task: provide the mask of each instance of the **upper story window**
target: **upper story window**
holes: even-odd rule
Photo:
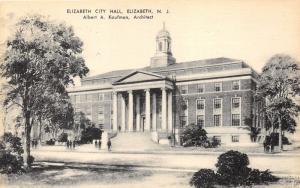
[[[218,99],[214,99],[214,109],[218,109],[222,108],[222,99],[216,98]]]
[[[205,90],[204,85],[205,84],[198,84],[197,87],[197,93],[204,93],[204,88]]]
[[[238,81],[233,81],[232,84],[232,90],[240,90],[240,81],[236,80]]]
[[[183,85],[182,87],[181,85],[181,94],[187,94],[188,92],[188,86],[187,85]]]
[[[197,110],[204,110],[205,106],[205,100],[201,99],[202,100],[197,100]]]
[[[232,108],[240,108],[240,98],[232,98]]]
[[[99,101],[103,101],[104,99],[104,94],[103,93],[99,93],[98,98]]]
[[[222,90],[222,83],[220,82],[219,82],[215,83],[214,91],[215,90],[217,92],[221,92]]]
[[[99,106],[98,107],[98,114],[103,114],[104,113],[103,106],[101,105]]]
[[[87,101],[92,101],[93,95],[91,94],[87,94]]]

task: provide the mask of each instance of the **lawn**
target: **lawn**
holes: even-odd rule
[[[163,187],[186,188],[190,187],[188,183],[191,176],[192,176],[192,172],[167,171],[143,169],[139,169],[128,166],[122,166],[111,168],[109,166],[74,164],[65,164],[63,165],[59,163],[42,163],[34,166],[31,172],[26,174],[12,175],[1,175],[1,181],[5,187],[24,188],[40,187],[44,188],[63,187],[70,187],[74,188],[81,187],[95,188],[93,187],[114,188],[124,187],[135,188],[148,188]],[[269,185],[268,187],[300,187],[300,179],[290,178],[285,178],[274,184]],[[253,186],[259,188],[266,187],[266,185],[261,185],[259,186]]]

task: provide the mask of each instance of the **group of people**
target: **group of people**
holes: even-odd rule
[[[69,149],[75,149],[75,141],[67,140],[66,145],[68,150]]]
[[[101,149],[101,140],[96,140],[94,143],[96,148]]]
[[[33,149],[34,147],[36,150],[38,143],[39,142],[35,139],[31,141],[31,145]]]
[[[265,152],[269,153],[267,152],[269,152],[273,153],[274,151],[274,146],[275,148],[274,142],[272,137],[266,137],[266,138],[263,143],[264,151]]]
[[[96,148],[101,149],[101,144],[102,144],[101,140],[96,140],[94,143]],[[111,151],[111,145],[112,147],[111,141],[112,140],[108,139],[107,144],[108,151]]]

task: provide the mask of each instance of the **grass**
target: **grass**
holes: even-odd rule
[[[24,188],[38,187],[46,188],[59,187],[68,187],[72,188],[81,187],[93,188],[94,187],[114,188],[120,187],[139,188],[170,187],[181,188],[190,187],[188,183],[193,174],[192,172],[188,172],[147,170],[138,169],[130,166],[121,167],[116,167],[112,168],[108,166],[97,165],[71,164],[62,164],[51,163],[47,164],[43,164],[35,165],[30,172],[25,174],[1,175],[0,182],[4,182],[4,187]],[[281,178],[278,182],[268,185],[268,187],[300,187],[300,178]],[[266,185],[258,185],[252,187],[259,188],[266,187]]]

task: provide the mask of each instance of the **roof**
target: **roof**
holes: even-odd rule
[[[158,73],[159,72],[168,71],[185,68],[204,67],[214,65],[231,63],[238,62],[243,62],[240,60],[233,59],[229,58],[222,57],[218,58],[208,59],[193,61],[179,63],[175,63],[168,66],[162,67],[152,67],[148,66],[140,69],[129,69],[112,71],[94,76],[84,78],[82,81],[89,80],[99,79],[108,78],[113,78],[123,76],[125,76],[137,70],[139,70]]]

